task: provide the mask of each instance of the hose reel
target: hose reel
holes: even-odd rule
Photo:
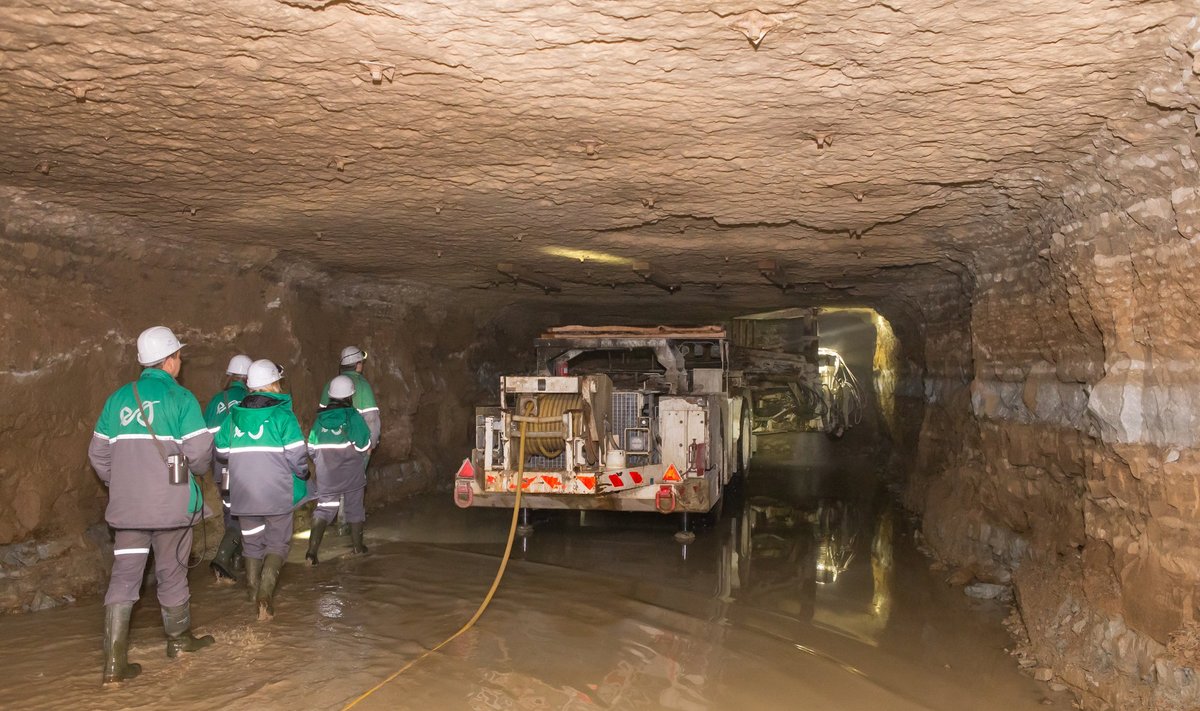
[[[523,395],[518,403],[518,412],[530,412],[525,403],[533,403],[532,415],[516,415],[512,417],[513,423],[523,423],[527,425],[526,436],[529,453],[549,459],[554,459],[562,454],[566,446],[563,416],[569,412],[571,417],[571,426],[573,433],[582,434],[584,426],[584,398],[578,393],[544,393]]]

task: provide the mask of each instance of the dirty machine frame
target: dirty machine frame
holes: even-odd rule
[[[454,497],[457,506],[512,507],[521,470],[522,506],[534,509],[554,509],[680,512],[709,512],[721,500],[725,487],[738,472],[745,474],[753,447],[750,415],[739,373],[729,370],[729,342],[723,327],[681,328],[589,327],[571,326],[552,329],[536,340],[537,372],[533,375],[508,375],[500,377],[499,406],[476,408],[474,449],[455,476]],[[522,423],[526,430],[524,467],[517,462]]]

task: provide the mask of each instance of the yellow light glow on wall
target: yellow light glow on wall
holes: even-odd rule
[[[570,259],[581,262],[591,262],[603,264],[622,265],[631,264],[633,260],[628,258],[603,252],[568,248],[564,247],[551,246],[542,248],[542,252],[548,255]]]

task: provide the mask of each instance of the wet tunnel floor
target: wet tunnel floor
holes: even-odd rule
[[[545,515],[517,550],[500,591],[477,627],[358,705],[359,709],[806,709],[1069,709],[1071,702],[1018,672],[1001,621],[1007,610],[998,602],[970,600],[932,573],[913,543],[908,523],[880,488],[868,458],[848,459],[818,435],[764,437],[746,490],[730,497],[719,520],[700,528],[695,542],[684,547],[673,540],[674,521],[657,515]],[[216,635],[218,646],[167,661],[157,607],[150,590],[134,613],[131,660],[143,663],[143,675],[119,688],[99,689],[102,608],[99,600],[66,609],[0,619],[0,687],[4,708],[146,709],[336,709],[454,631],[473,612],[494,575],[509,520],[505,510],[455,510],[446,496],[422,498],[369,521],[370,556],[345,558],[345,539],[327,538],[322,565],[312,570],[298,564],[304,542],[298,539],[283,575],[275,622],[258,623],[240,588],[215,587],[200,568],[192,574],[193,617],[198,631]]]

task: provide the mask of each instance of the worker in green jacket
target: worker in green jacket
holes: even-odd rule
[[[371,434],[370,448],[364,458],[364,469],[369,462],[370,454],[379,443],[381,435],[381,425],[380,410],[377,404],[373,390],[363,374],[367,353],[358,346],[346,346],[340,353],[341,375],[347,377],[352,381],[354,388],[352,404],[365,421]],[[343,503],[339,510],[340,525],[339,532],[343,535],[349,534],[354,538],[356,530],[345,517],[348,508]],[[330,405],[330,387],[332,380],[325,387],[322,393],[319,410],[326,410]],[[363,524],[359,523],[357,528],[357,537],[361,541]]]
[[[360,555],[368,552],[362,538],[365,516],[364,499],[366,459],[370,447],[371,437],[367,424],[353,406],[354,383],[348,376],[340,375],[332,380],[328,388],[330,399],[328,406],[320,412],[309,434],[307,449],[315,467],[318,501],[309,538],[309,546],[305,557],[310,565],[317,565],[319,549],[326,529],[343,509],[351,531],[353,554]]]
[[[214,462],[214,481],[223,501],[224,534],[210,565],[218,583],[233,583],[236,579],[235,560],[242,556],[242,544],[240,530],[231,512],[226,467]],[[239,354],[232,357],[227,367],[224,389],[213,397],[205,411],[205,420],[210,432],[215,436],[233,406],[239,404],[247,394],[246,378],[252,361],[247,355]]]
[[[366,422],[371,434],[371,448],[378,446],[381,433],[381,424],[380,411],[372,388],[362,373],[368,354],[357,346],[348,346],[342,350],[340,358],[341,374],[348,377],[353,381],[354,389],[352,404]],[[328,407],[330,402],[329,384],[325,385],[320,402],[321,409]]]
[[[145,565],[153,548],[159,599],[169,658],[213,644],[213,636],[195,637],[191,631],[187,562],[191,552],[193,526],[201,520],[203,501],[195,477],[208,471],[213,453],[212,440],[195,396],[175,381],[181,369],[181,344],[169,328],[158,326],[143,331],[137,341],[137,359],[144,368],[138,380],[124,385],[109,397],[98,419],[88,453],[91,464],[109,491],[105,520],[115,532],[113,568],[105,599],[105,620],[103,684],[112,684],[138,676],[141,666],[128,661],[129,625],[133,604],[139,599]]]
[[[235,406],[216,434],[216,459],[228,467],[231,513],[238,519],[243,541],[247,582],[251,600],[257,603],[259,620],[266,621],[273,619],[275,591],[282,567],[287,557],[293,530],[293,510],[310,499],[306,490],[309,472],[306,442],[292,407],[291,397],[282,391],[283,372],[271,360],[256,360],[250,366],[247,381],[251,393]]]

